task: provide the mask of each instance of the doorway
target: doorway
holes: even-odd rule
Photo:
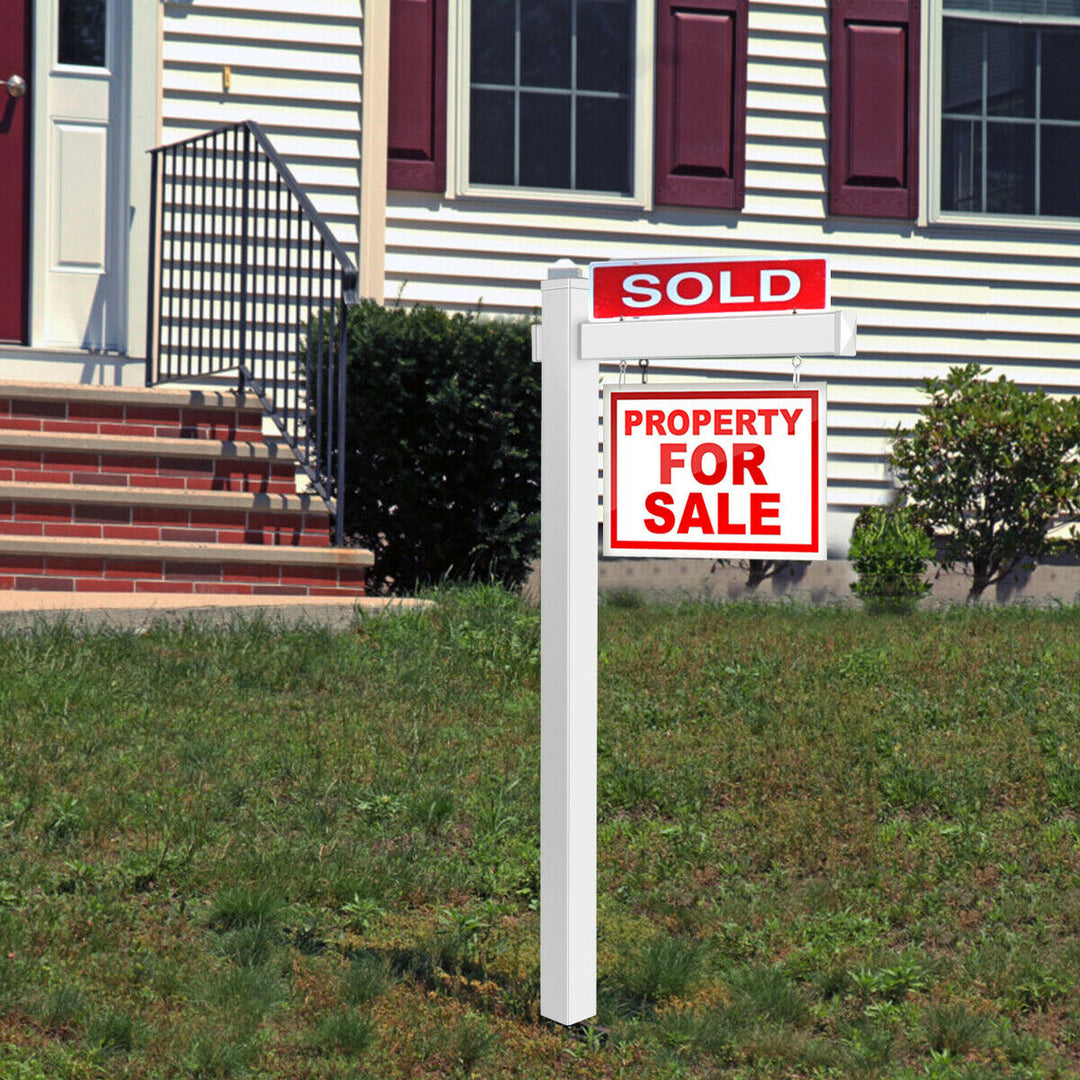
[[[32,82],[30,36],[31,17],[30,0],[4,0],[0,5],[0,208],[0,251],[5,259],[0,292],[0,343],[24,344],[27,340],[30,222],[30,148],[31,130],[29,88]]]
[[[129,203],[127,100],[129,91],[130,54],[128,0],[37,0],[33,30],[38,106],[34,112],[33,212],[33,270],[31,276],[31,332],[34,345],[106,352],[126,349],[126,209]]]

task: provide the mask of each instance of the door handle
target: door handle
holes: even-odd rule
[[[11,98],[19,98],[25,96],[27,89],[26,81],[18,74],[14,74],[3,84]]]

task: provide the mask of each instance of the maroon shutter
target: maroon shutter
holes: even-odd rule
[[[440,192],[445,189],[447,0],[391,0],[390,17],[388,183],[389,188]]]
[[[919,87],[919,0],[832,0],[831,13],[830,214],[914,219],[918,210],[917,180]]]
[[[699,206],[733,209],[742,208],[744,195],[747,28],[748,0],[658,0],[655,200],[659,204]]]

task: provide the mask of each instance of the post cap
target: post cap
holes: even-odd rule
[[[565,258],[558,260],[553,266],[549,267],[547,276],[548,280],[571,278],[579,278],[584,277],[584,273],[583,269],[575,265],[572,260]]]

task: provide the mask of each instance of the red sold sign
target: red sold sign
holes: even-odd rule
[[[826,310],[830,305],[828,260],[823,257],[792,259],[746,259],[697,261],[605,262],[590,265],[591,306],[590,316],[593,320],[650,316],[697,315],[757,312],[812,311]]]
[[[724,389],[705,386],[605,386],[604,555],[705,556],[716,558],[764,558],[822,559],[826,558],[825,385],[804,383],[797,387],[778,387],[760,384]]]

